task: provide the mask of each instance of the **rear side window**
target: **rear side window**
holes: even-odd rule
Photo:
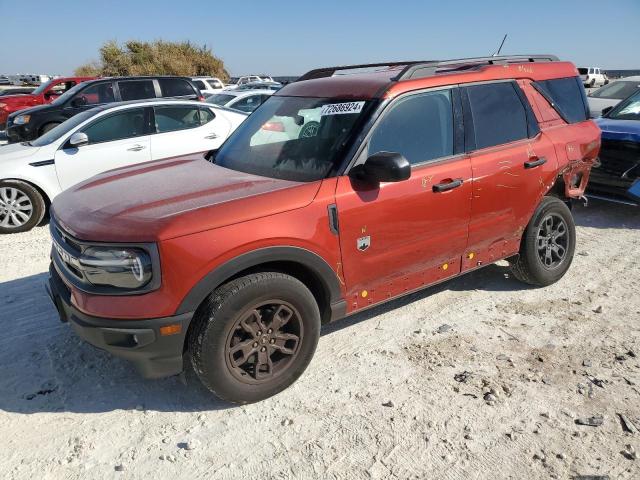
[[[204,81],[198,80],[194,80],[193,82],[196,86],[198,88],[201,90],[208,90],[209,88],[205,85]]]
[[[208,123],[214,119],[215,115],[210,109],[206,108],[201,108],[200,111],[200,120],[202,125]]]
[[[369,141],[368,154],[371,155],[382,151],[400,153],[412,164],[416,164],[439,158],[453,155],[453,116],[451,94],[449,90],[413,95],[401,100],[385,115],[377,126]]]
[[[156,97],[153,82],[152,80],[136,80],[132,81],[119,81],[118,85],[120,92],[121,99],[124,101],[146,99]]]
[[[198,107],[184,106],[163,106],[154,108],[156,129],[158,133],[162,133],[193,128],[200,126],[200,119]]]
[[[527,113],[519,95],[511,82],[498,83],[472,86],[465,88],[468,99],[468,108],[472,117],[475,137],[475,148],[480,149],[508,143],[527,138],[528,134]]]
[[[571,123],[575,123],[587,120],[589,115],[584,88],[578,77],[565,78],[533,82],[534,87],[540,92],[566,122]]]
[[[164,78],[158,80],[160,85],[161,91],[163,97],[184,97],[186,96],[195,97],[196,93],[190,83],[184,79],[176,78]]]

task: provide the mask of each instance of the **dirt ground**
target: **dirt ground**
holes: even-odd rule
[[[67,326],[60,323],[44,291],[49,245],[47,228],[0,238],[0,474],[3,479],[177,479],[412,478],[439,479],[640,478],[640,372],[640,209],[594,202],[587,208],[576,206],[574,212],[578,226],[577,254],[569,273],[556,285],[542,289],[527,288],[508,276],[505,266],[493,266],[326,327],[310,367],[294,386],[268,401],[241,407],[225,404],[207,393],[190,370],[182,377],[153,381],[141,380],[129,364],[100,352],[76,338]]]

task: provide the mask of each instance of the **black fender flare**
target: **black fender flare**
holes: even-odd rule
[[[292,246],[279,246],[258,249],[240,255],[222,264],[211,271],[195,284],[183,299],[175,313],[177,315],[189,312],[194,312],[207,296],[222,284],[241,272],[263,264],[278,262],[288,262],[298,264],[311,272],[321,285],[330,310],[325,321],[332,321],[345,316],[346,310],[346,302],[342,297],[339,278],[336,273],[322,257],[306,249]]]

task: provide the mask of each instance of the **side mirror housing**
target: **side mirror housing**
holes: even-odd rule
[[[613,106],[608,106],[601,111],[601,115],[604,116],[608,114],[613,108]]]
[[[69,142],[68,142],[71,147],[77,148],[88,144],[89,142],[88,136],[85,133],[81,132],[76,132],[70,137]]]
[[[350,175],[357,180],[374,183],[387,182],[397,182],[409,179],[411,175],[411,165],[405,157],[396,152],[378,152],[368,157],[364,164],[358,165],[351,170]]]

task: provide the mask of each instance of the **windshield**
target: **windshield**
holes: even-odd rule
[[[360,101],[343,101],[331,99],[276,96],[269,99],[246,119],[224,144],[215,156],[214,163],[227,168],[257,175],[293,181],[311,182],[324,178],[338,165],[344,150],[358,126],[360,119],[365,117],[370,102]]]
[[[83,82],[76,85],[64,93],[54,100],[51,104],[54,105],[59,105],[64,103],[76,94],[80,90],[85,86],[86,86],[86,82]]]
[[[86,120],[92,117],[96,112],[91,110],[87,110],[76,115],[55,127],[36,139],[30,142],[29,145],[37,147],[40,147],[51,144],[59,139]]]
[[[593,98],[612,99],[623,100],[640,88],[640,81],[616,81],[600,88],[588,95]]]
[[[48,87],[48,86],[54,82],[54,80],[50,80],[50,81],[43,83],[32,92],[32,94],[37,95],[38,95],[44,92]]]
[[[640,120],[640,90],[616,106],[607,116],[607,118],[621,120]]]
[[[233,95],[223,94],[214,94],[206,99],[206,102],[209,103],[216,105],[223,106],[227,104],[230,101],[236,98],[237,97]]]

